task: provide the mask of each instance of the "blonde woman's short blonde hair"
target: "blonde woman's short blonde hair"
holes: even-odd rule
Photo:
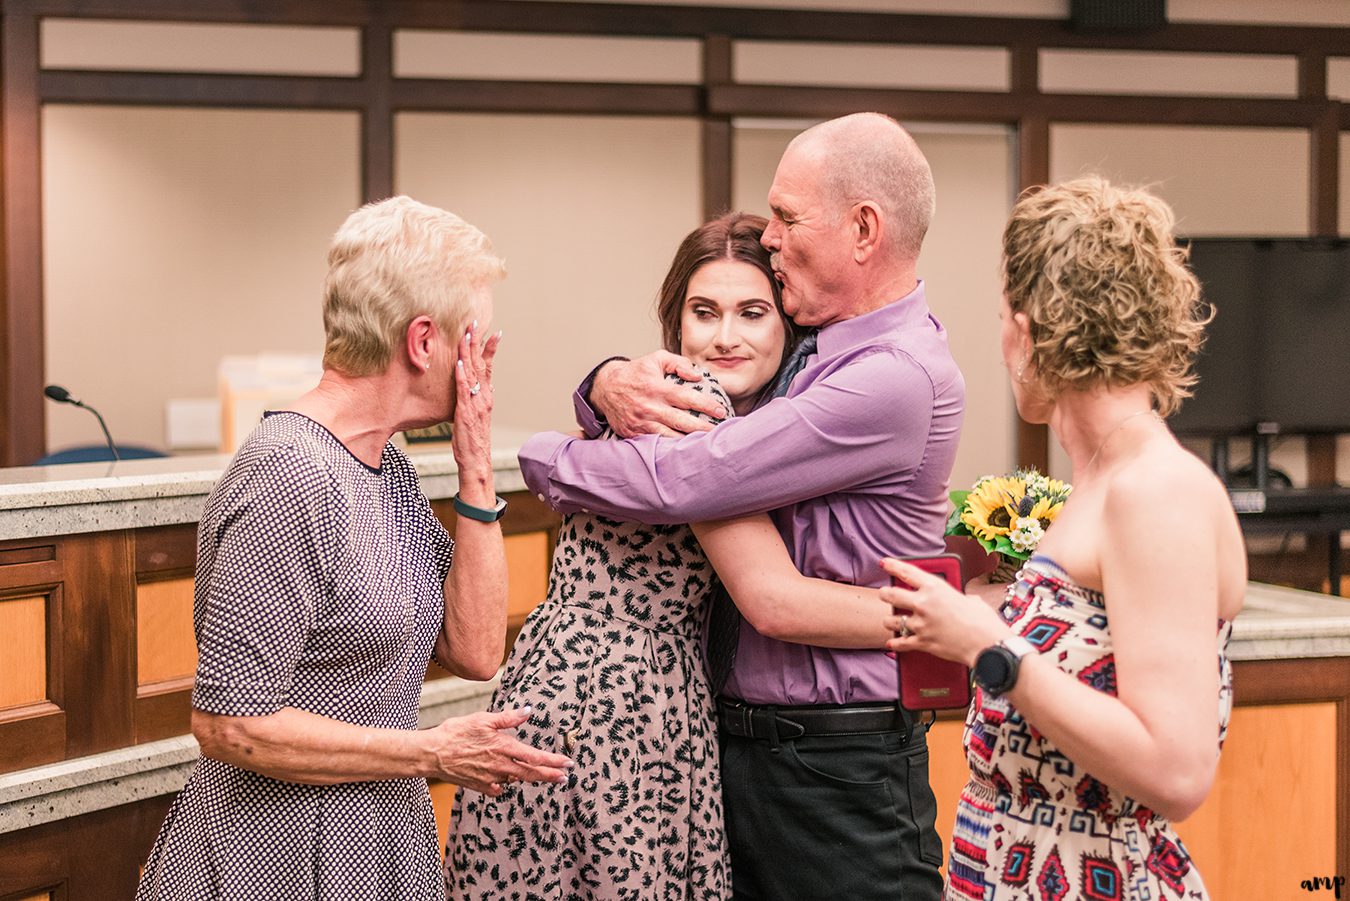
[[[366,205],[351,214],[335,234],[328,255],[329,270],[324,285],[323,315],[325,331],[324,367],[352,376],[369,376],[386,370],[412,319],[426,314],[446,333],[457,336],[470,317],[469,299],[474,292],[505,277],[505,266],[481,231],[453,214],[401,195]]]
[[[1028,315],[1031,341],[1030,359],[1037,386],[1052,398],[1065,389],[1149,384],[1157,411],[1165,417],[1175,410],[1197,380],[1191,366],[1213,313],[1201,300],[1199,283],[1187,266],[1188,250],[1177,245],[1173,236],[1174,216],[1168,205],[1145,190],[1116,187],[1095,175],[1025,192],[1013,209],[1003,237],[1005,295],[1011,311]]]

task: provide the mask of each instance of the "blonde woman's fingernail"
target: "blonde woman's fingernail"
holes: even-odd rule
[[[462,358],[461,360],[457,360],[456,364],[458,369],[462,372],[463,368],[463,363]]]

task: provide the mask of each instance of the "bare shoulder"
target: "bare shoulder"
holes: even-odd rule
[[[1107,487],[1107,502],[1116,512],[1149,511],[1155,515],[1162,509],[1180,509],[1192,518],[1201,513],[1233,513],[1226,489],[1204,462],[1183,447],[1172,442],[1160,442],[1115,471]]]
[[[1105,527],[1110,542],[1118,546],[1147,545],[1154,561],[1161,566],[1169,549],[1187,557],[1192,567],[1205,557],[1211,560],[1220,577],[1220,609],[1235,613],[1246,583],[1245,548],[1237,518],[1225,487],[1202,460],[1174,442],[1159,442],[1115,473],[1107,489]]]
[[[1114,472],[1106,489],[1104,527],[1113,542],[1142,540],[1154,548],[1168,546],[1198,549],[1196,545],[1210,547],[1221,559],[1242,554],[1243,543],[1236,516],[1225,488],[1204,462],[1177,443],[1160,441]]]

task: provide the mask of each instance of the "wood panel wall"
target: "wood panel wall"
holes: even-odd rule
[[[192,575],[195,565],[195,524],[0,543],[0,705],[0,773],[179,735],[190,732],[190,700],[196,657],[192,620]],[[511,570],[511,640],[531,609],[544,597],[558,517],[532,495],[523,492],[508,495],[512,510],[503,521]],[[448,501],[435,501],[432,508],[453,534],[455,517]],[[434,666],[429,676],[448,675]]]

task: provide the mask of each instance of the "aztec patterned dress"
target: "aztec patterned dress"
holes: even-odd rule
[[[702,638],[703,608],[714,572],[688,526],[624,523],[578,512],[564,517],[551,569],[548,598],[526,619],[489,710],[533,707],[533,717],[516,731],[522,742],[575,759],[569,784],[512,783],[497,798],[459,790],[444,861],[449,899],[518,901],[616,899],[639,901],[720,901],[730,896],[730,874],[724,829],[714,706],[705,671]],[[729,411],[732,404],[709,375],[688,387],[713,392]]]
[[[207,501],[198,532],[194,619],[199,656],[192,702],[197,709],[225,717],[264,716],[287,707],[366,727],[411,730],[418,728],[420,690],[443,619],[443,582],[451,566],[453,543],[432,512],[411,461],[391,443],[385,446],[379,470],[366,466],[323,426],[295,412],[269,414],[241,447]],[[384,901],[440,901],[443,897],[436,825],[426,779],[407,778],[310,785],[276,779],[201,756],[167,815],[140,880],[136,901]]]
[[[959,801],[946,891],[949,901],[1106,901],[1161,901],[1208,898],[1202,880],[1168,821],[1077,767],[1018,714],[1005,698],[986,697],[978,688],[966,721],[964,740],[972,776]],[[1058,667],[1099,691],[1116,695],[1115,667],[1104,596],[1073,583],[1062,569],[1041,554],[1027,562],[1001,612],[1005,620],[1044,655],[1052,655]],[[1220,672],[1218,747],[1222,747],[1232,707],[1231,666],[1225,652],[1232,624],[1219,621],[1216,662]]]

